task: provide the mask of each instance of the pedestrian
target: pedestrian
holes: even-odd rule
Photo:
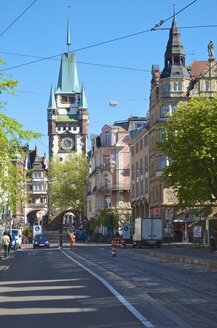
[[[9,254],[12,248],[12,237],[10,233],[10,232],[7,231],[6,233],[8,236],[10,240],[10,242],[8,246],[8,252]]]
[[[69,237],[70,241],[70,244],[71,248],[72,248],[75,242],[75,235],[72,231],[72,233],[70,233],[70,239]]]
[[[4,257],[7,258],[8,254],[9,245],[10,243],[10,239],[6,231],[5,233],[4,231],[2,239],[2,244],[4,252]]]

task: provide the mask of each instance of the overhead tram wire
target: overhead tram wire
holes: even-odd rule
[[[19,16],[11,23],[10,23],[8,27],[0,33],[0,37],[6,33],[21,17],[35,4],[38,0],[34,0]]]
[[[174,15],[172,15],[170,16],[164,20],[160,20],[160,22],[153,27],[149,29],[142,31],[126,35],[127,36],[124,36],[101,42],[91,45],[79,48],[72,51],[68,52],[69,53],[77,52],[96,47],[114,42],[115,42],[128,38],[142,34],[149,32],[159,30],[157,29],[167,21],[174,17]],[[33,61],[7,68],[1,71],[3,71],[10,70],[16,68],[22,67],[36,63],[51,59],[53,59],[62,55],[62,53],[61,53],[47,57],[41,58],[37,60]],[[184,7],[176,13],[176,16],[183,11],[199,0],[194,0],[186,6]]]
[[[150,72],[150,70],[140,69],[141,68],[128,67],[112,65],[104,64],[93,63],[77,61],[78,64],[82,64],[86,65],[95,66],[111,68],[118,69],[129,70],[145,72]],[[42,59],[46,59],[46,57],[31,55],[23,54],[8,52],[4,52],[0,51],[1,54],[10,55],[25,57],[37,58]],[[50,59],[53,60],[59,61],[58,59]],[[5,70],[7,70],[6,68]],[[2,71],[4,71],[3,69]]]

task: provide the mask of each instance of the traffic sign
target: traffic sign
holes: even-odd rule
[[[155,208],[154,212],[154,216],[155,218],[160,217],[160,208]]]
[[[42,232],[42,226],[40,225],[34,225],[33,228],[33,236],[35,236],[37,234],[41,234]]]
[[[123,234],[123,236],[122,234],[123,239],[129,239],[130,237],[130,227],[128,226],[123,226],[122,230]]]
[[[166,210],[165,215],[165,219],[169,221],[172,220],[173,216],[173,208],[172,207],[168,207]]]

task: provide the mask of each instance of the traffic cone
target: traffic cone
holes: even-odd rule
[[[114,246],[112,249],[112,257],[116,257],[116,252]]]

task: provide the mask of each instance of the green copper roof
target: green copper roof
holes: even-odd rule
[[[48,109],[55,109],[57,108],[56,105],[55,97],[54,92],[53,86],[51,86],[50,95],[48,106]]]
[[[63,53],[61,59],[61,64],[59,74],[58,84],[56,93],[79,93],[80,91],[78,76],[77,68],[76,59],[75,53]]]
[[[81,96],[80,101],[79,108],[87,109],[88,108],[86,96],[84,85],[82,85]]]
[[[70,114],[72,115],[58,115],[56,119],[57,122],[74,122],[72,121],[77,122],[78,120],[77,115],[76,115]]]

